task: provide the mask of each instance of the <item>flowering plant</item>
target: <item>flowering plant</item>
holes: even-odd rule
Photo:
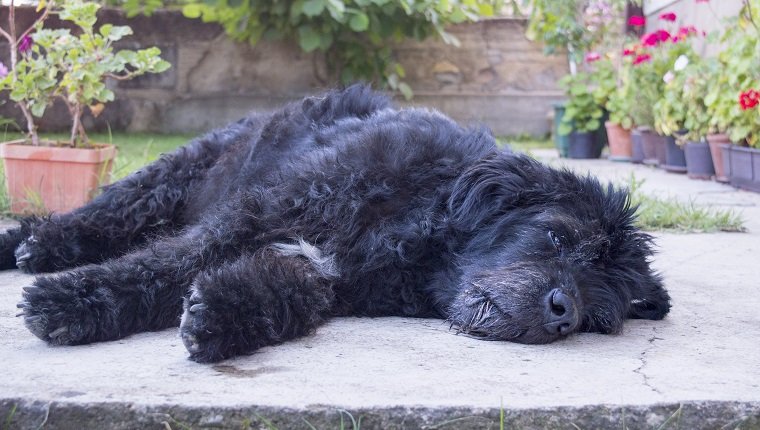
[[[683,80],[670,84],[677,69],[683,70],[690,61],[695,61],[698,57],[694,52],[688,39],[700,33],[692,26],[683,26],[676,29],[658,29],[643,35],[634,43],[622,52],[631,68],[631,80],[637,95],[637,102],[632,105],[631,115],[637,125],[653,127],[663,130],[661,118],[665,115],[668,123],[665,127],[672,134],[675,122],[684,125],[686,106],[679,103],[676,94],[683,89],[675,88]],[[658,18],[667,23],[673,23],[677,18],[674,12],[664,12]],[[655,108],[659,102],[659,111],[656,115]],[[666,86],[671,89],[668,93]],[[682,65],[676,63],[680,61]]]
[[[724,49],[718,57],[720,67],[711,75],[711,84],[704,98],[711,116],[710,127],[713,132],[727,133],[732,141],[738,143],[745,142],[751,146],[760,148],[760,111],[757,106],[758,101],[757,92],[760,88],[760,51],[758,47],[760,43],[760,0],[745,0],[741,12],[735,21],[726,26],[726,30],[721,39]]]
[[[666,82],[662,98],[655,105],[655,129],[662,135],[669,135],[674,136],[680,145],[688,141],[701,141],[710,131],[710,116],[706,106],[705,97],[711,83],[710,77],[719,64],[713,59],[702,60],[697,54],[690,57],[683,55],[676,62],[673,70],[666,74]]]
[[[55,97],[63,100],[72,118],[69,146],[90,146],[81,119],[86,106],[96,115],[103,109],[103,103],[113,100],[114,94],[106,85],[106,79],[125,80],[147,73],[159,73],[169,68],[170,64],[160,58],[160,50],[154,47],[137,51],[125,50],[114,52],[112,44],[133,32],[129,27],[104,24],[96,32],[95,27],[98,4],[79,0],[67,0],[59,10],[52,1],[44,6],[44,11],[34,24],[17,38],[14,19],[13,2],[10,8],[9,31],[2,31],[2,35],[11,43],[11,68],[0,82],[0,90],[10,90],[10,99],[17,103],[24,114],[27,124],[28,139],[36,146],[40,143],[32,116],[40,117]],[[51,12],[58,13],[61,20],[72,22],[78,28],[76,36],[69,29],[47,29],[42,27],[44,21]],[[21,59],[17,57],[16,51],[21,52]]]

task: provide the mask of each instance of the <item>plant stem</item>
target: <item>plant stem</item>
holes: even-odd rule
[[[749,21],[756,31],[760,31],[760,29],[755,21],[754,22],[753,11],[751,5],[750,0],[744,0],[744,4],[746,9],[746,14]]]
[[[18,59],[18,47],[19,39],[16,35],[15,8],[15,1],[11,0],[9,7],[9,32],[2,31],[2,36],[6,38],[9,44],[11,71],[12,75],[12,83],[16,83],[17,79],[15,72]],[[33,117],[29,108],[22,100],[17,103],[24,116],[27,123],[27,130],[28,136],[31,140],[34,146],[39,146],[40,143]],[[25,31],[21,39],[28,34],[39,21],[38,19],[34,24]],[[47,7],[43,17],[46,17],[49,10]]]

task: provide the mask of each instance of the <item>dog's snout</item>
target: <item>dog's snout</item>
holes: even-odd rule
[[[549,292],[546,297],[546,323],[543,325],[547,332],[554,335],[567,335],[575,329],[578,323],[578,311],[574,299],[566,293],[557,288]]]

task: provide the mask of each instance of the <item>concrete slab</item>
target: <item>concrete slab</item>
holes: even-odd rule
[[[664,322],[629,321],[620,336],[582,334],[550,345],[532,346],[476,340],[454,334],[443,321],[395,318],[333,320],[310,337],[214,365],[200,365],[187,360],[184,346],[174,330],[136,335],[119,341],[75,347],[50,347],[33,337],[14,316],[21,289],[33,278],[16,271],[0,272],[0,429],[58,428],[63,429],[98,428],[129,429],[242,428],[499,429],[502,414],[505,428],[614,429],[663,428],[760,428],[760,264],[760,195],[639,166],[601,161],[547,160],[581,171],[589,170],[606,179],[625,180],[633,171],[646,191],[742,211],[749,229],[748,233],[685,234],[656,234],[660,250],[655,265],[663,272],[675,307]],[[362,422],[353,427],[351,417]]]

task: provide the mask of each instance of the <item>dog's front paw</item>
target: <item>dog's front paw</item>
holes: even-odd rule
[[[109,289],[88,287],[86,278],[78,277],[74,274],[67,274],[59,277],[41,277],[36,279],[33,285],[24,288],[23,300],[16,306],[23,310],[18,316],[23,316],[26,327],[37,337],[51,344],[58,345],[73,345],[108,339],[108,327],[114,327],[115,311],[114,301]]]
[[[190,297],[185,299],[184,308],[180,326],[180,335],[185,346],[190,353],[190,359],[199,362],[216,362],[234,355],[227,343],[229,333],[225,328],[227,315],[220,314],[206,303],[202,294],[195,287]]]
[[[48,252],[40,243],[35,236],[32,235],[20,243],[15,252],[15,262],[17,267],[22,271],[26,273],[38,273],[55,271],[56,270]]]

